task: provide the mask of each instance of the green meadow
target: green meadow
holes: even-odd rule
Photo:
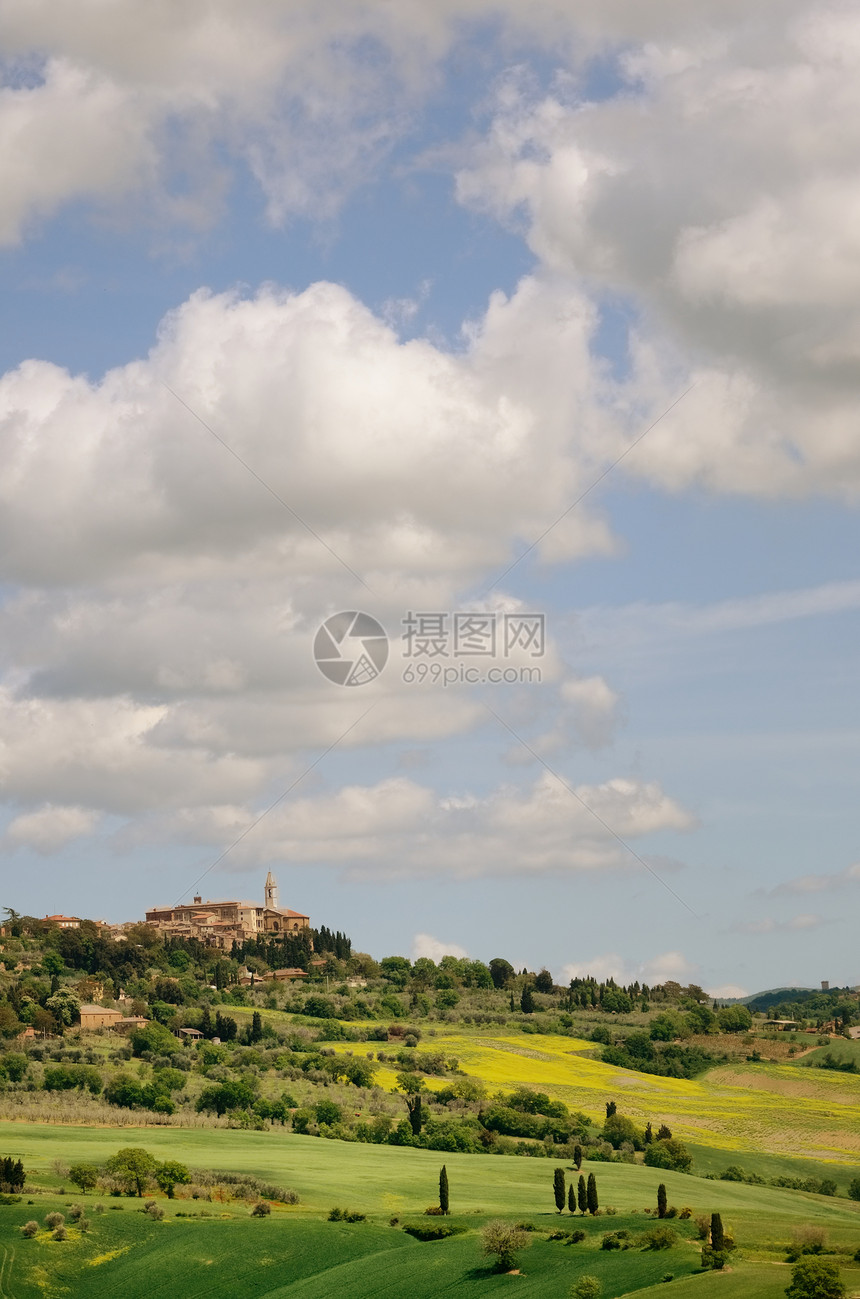
[[[24,1159],[31,1182],[45,1189],[18,1204],[0,1207],[0,1298],[7,1299],[60,1296],[193,1299],[198,1295],[312,1299],[454,1295],[564,1295],[583,1272],[601,1279],[604,1298],[666,1291],[664,1277],[672,1273],[672,1293],[708,1297],[717,1290],[752,1299],[783,1295],[789,1275],[784,1253],[794,1228],[808,1223],[826,1230],[828,1248],[837,1250],[850,1293],[860,1291],[860,1267],[851,1257],[860,1246],[860,1202],[762,1186],[749,1186],[624,1164],[587,1164],[597,1177],[601,1206],[615,1208],[615,1214],[583,1219],[554,1213],[552,1191],[553,1160],[453,1154],[325,1140],[278,1132],[162,1128],[112,1129],[5,1123],[0,1126],[0,1146]],[[143,1215],[134,1199],[103,1199],[104,1213],[93,1212],[96,1196],[61,1195],[54,1162],[103,1161],[121,1145],[141,1145],[158,1158],[176,1158],[190,1165],[251,1173],[295,1189],[301,1201],[261,1219],[250,1218],[247,1205],[158,1200],[166,1214],[160,1223]],[[659,1181],[666,1183],[670,1204],[693,1211],[691,1220],[670,1220],[679,1237],[673,1248],[659,1251],[600,1249],[603,1233],[622,1229],[635,1237],[649,1228]],[[480,1254],[480,1227],[495,1217],[533,1223],[532,1244],[519,1256],[519,1276],[497,1274]],[[419,1244],[400,1229],[404,1221],[432,1222],[422,1212],[437,1199],[438,1171],[443,1158],[449,1171],[452,1223],[467,1230],[446,1241]],[[700,1273],[695,1216],[718,1211],[737,1244],[728,1274]],[[55,1242],[46,1230],[26,1241],[18,1229],[25,1221],[78,1202],[84,1206],[92,1228],[85,1236],[70,1226],[67,1241]],[[549,1240],[546,1233],[559,1225],[584,1228],[588,1240],[573,1247]],[[328,1211],[335,1205],[365,1213],[368,1221],[352,1224],[327,1222]]]

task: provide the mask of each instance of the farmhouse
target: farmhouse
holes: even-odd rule
[[[105,1027],[114,1028],[123,1017],[121,1010],[107,1008],[94,1004],[83,1003],[80,1007],[80,1028],[86,1030],[100,1029]]]
[[[203,900],[201,896],[194,897],[192,902],[170,907],[156,907],[146,911],[146,922],[174,937],[196,938],[211,946],[226,949],[235,941],[239,942],[262,935],[296,935],[309,928],[309,917],[302,913],[279,907],[277,884],[270,870],[265,882],[263,903],[235,900],[217,901]]]

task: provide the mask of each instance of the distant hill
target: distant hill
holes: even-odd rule
[[[823,997],[827,1000],[836,1000],[839,996],[852,991],[848,988],[831,988],[825,992],[818,988],[784,987],[753,994],[742,1000],[751,1010],[765,1012],[775,1006],[787,1003],[800,1004]]]

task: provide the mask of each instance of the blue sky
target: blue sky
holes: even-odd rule
[[[858,93],[840,52],[860,31],[851,6],[792,1],[777,26],[730,3],[562,5],[545,0],[525,26],[506,2],[387,7],[251,5],[240,29],[226,0],[141,33],[131,0],[100,30],[82,2],[67,30],[22,7],[1,22],[6,196],[0,200],[0,431],[2,435],[3,903],[36,915],[60,910],[121,920],[188,894],[257,896],[271,867],[286,902],[377,955],[463,951],[557,972],[691,980],[727,994],[788,983],[857,983],[851,934],[860,886],[856,836],[859,440],[856,409],[860,245],[847,213],[858,191],[847,107]],[[548,640],[540,684],[442,687],[404,683],[400,619],[407,610],[546,613]],[[393,641],[386,672],[354,690],[326,683],[311,659],[315,628],[334,611],[361,608],[381,619]],[[290,786],[292,791],[211,870],[211,865]]]

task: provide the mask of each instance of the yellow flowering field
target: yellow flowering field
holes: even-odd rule
[[[614,1099],[625,1114],[640,1122],[667,1123],[680,1138],[728,1150],[752,1150],[805,1155],[811,1158],[855,1161],[860,1155],[860,1077],[791,1065],[735,1062],[717,1067],[693,1081],[641,1074],[609,1065],[584,1054],[594,1049],[591,1043],[566,1036],[477,1031],[439,1028],[434,1037],[424,1037],[418,1050],[439,1050],[457,1058],[463,1073],[483,1083],[490,1092],[526,1085],[541,1090],[596,1119],[603,1117],[606,1100]],[[376,1082],[390,1090],[396,1085],[396,1068],[376,1065]],[[433,1090],[445,1085],[446,1079],[428,1078],[427,1085]],[[338,1049],[352,1049],[344,1042]]]

